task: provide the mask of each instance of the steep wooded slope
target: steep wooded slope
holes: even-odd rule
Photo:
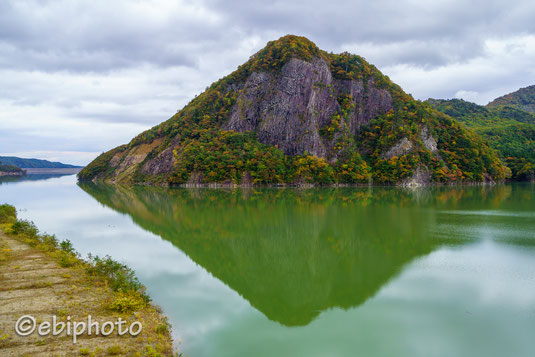
[[[435,108],[457,119],[487,139],[488,144],[496,149],[512,172],[512,179],[521,181],[534,179],[535,173],[535,115],[510,106],[485,107],[459,99],[444,100],[428,99],[428,103]]]
[[[489,103],[486,107],[493,108],[491,107],[510,106],[531,113],[535,113],[535,84],[518,90],[512,93],[497,98]]]
[[[507,172],[495,152],[483,143],[482,139],[450,117],[414,99],[361,57],[347,53],[333,54],[322,51],[306,38],[288,35],[268,44],[230,75],[214,83],[170,119],[139,135],[126,145],[120,146],[99,156],[79,174],[79,179],[148,184],[220,183],[251,184],[282,183],[315,183],[319,184],[348,183],[424,184],[432,182],[502,180]]]

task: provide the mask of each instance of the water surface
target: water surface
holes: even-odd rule
[[[71,241],[81,253],[108,254],[134,268],[155,302],[162,307],[173,325],[173,336],[186,356],[533,356],[535,348],[535,186],[529,184],[408,190],[392,188],[205,190],[123,187],[88,184],[77,186],[73,175],[44,180],[7,182],[0,185],[0,201],[17,205],[21,217],[33,220],[43,230]]]

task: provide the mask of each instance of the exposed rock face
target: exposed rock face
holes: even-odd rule
[[[165,149],[156,156],[146,161],[141,170],[142,174],[154,175],[158,175],[165,174],[171,171],[173,165],[176,161],[173,150],[178,147],[178,141],[176,137],[171,144]]]
[[[424,126],[421,130],[420,134],[422,141],[427,149],[432,153],[436,153],[438,149],[437,148],[437,142],[435,138],[429,133],[429,130],[427,126]]]
[[[247,81],[231,112],[228,122],[224,125],[224,129],[242,132],[247,131],[255,131],[260,142],[270,145],[277,145],[288,155],[299,155],[305,152],[320,157],[325,157],[330,143],[320,136],[319,129],[330,123],[333,115],[341,110],[337,98],[341,94],[349,94],[355,107],[349,115],[348,126],[354,135],[361,125],[393,108],[393,101],[390,93],[383,89],[376,88],[373,82],[364,83],[354,80],[334,80],[326,62],[322,59],[315,59],[312,63],[293,58],[284,65],[279,75],[262,72],[254,72]]]
[[[132,149],[119,151],[113,155],[109,162],[110,167],[114,168],[111,178],[111,181],[121,181],[125,178],[131,176],[136,169],[138,165],[144,162],[150,152],[157,148],[162,142],[161,137],[148,144],[144,144],[136,146]],[[155,174],[162,170],[161,166],[165,166],[166,160],[164,160],[166,153],[168,157],[170,155],[165,150],[159,154],[162,156],[156,160],[150,160],[144,164],[144,167],[148,165],[152,165],[152,172]],[[174,160],[172,153],[172,148],[168,148],[171,150],[171,160]]]
[[[413,176],[407,179],[403,180],[400,184],[400,186],[409,187],[419,187],[427,185],[431,182],[431,176],[428,169],[427,168],[423,166],[419,166],[414,173]]]
[[[383,158],[390,159],[395,156],[401,156],[408,153],[413,147],[412,143],[408,138],[404,137],[400,141],[384,154],[383,153]]]
[[[393,146],[386,152],[381,155],[382,158],[389,160],[395,156],[399,157],[408,153],[414,148],[413,142],[406,137],[403,137],[400,141]],[[441,157],[438,154],[437,140],[432,136],[427,126],[423,126],[420,131],[420,138],[425,147],[433,154],[437,155],[437,157]]]
[[[375,87],[374,82],[370,80],[365,85],[362,81],[348,80],[335,80],[334,83],[336,93],[342,93],[348,95],[352,98],[352,102],[356,107],[350,114],[349,126],[353,135],[357,134],[359,129],[362,124],[366,124],[372,119],[388,111],[393,108],[393,100],[391,95],[388,91]]]

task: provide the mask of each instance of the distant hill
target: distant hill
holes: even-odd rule
[[[428,99],[427,103],[436,109],[455,118],[487,139],[488,143],[499,152],[501,157],[512,171],[512,179],[521,181],[533,179],[535,175],[535,115],[511,106],[494,105],[485,107],[459,99],[444,100],[440,99]],[[491,103],[497,102],[507,96],[498,98]]]
[[[0,176],[21,176],[25,175],[25,171],[16,166],[12,165],[8,165],[4,164],[0,161]]]
[[[512,93],[497,98],[489,103],[487,107],[511,106],[524,111],[532,113],[535,113],[535,84],[518,90]]]
[[[530,113],[509,105],[505,106],[483,106],[460,99],[451,99],[447,100],[441,99],[433,99],[429,98],[426,102],[436,109],[464,123],[469,127],[516,124],[520,123],[531,124],[535,124],[535,114]]]
[[[81,168],[81,166],[70,165],[59,162],[52,162],[47,160],[35,159],[30,159],[8,156],[0,156],[0,162],[5,165],[11,165],[16,166],[20,168]]]

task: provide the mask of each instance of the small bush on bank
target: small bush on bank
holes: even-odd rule
[[[55,236],[47,234],[43,234],[39,236],[41,241],[45,246],[47,251],[53,251],[58,249],[59,245],[59,243]]]
[[[0,205],[0,222],[1,224],[8,223],[13,223],[16,219],[16,211],[15,207],[8,204],[4,204]]]
[[[17,220],[12,224],[10,233],[14,235],[20,235],[30,239],[34,239],[38,238],[39,231],[33,222],[26,220]]]
[[[145,288],[135,276],[135,272],[125,265],[114,260],[109,256],[101,257],[88,255],[88,265],[87,270],[90,275],[105,277],[109,284],[112,290],[125,293],[130,292],[137,292],[145,302],[149,302],[150,300],[149,296],[145,293]]]
[[[59,248],[64,252],[72,254],[74,254],[76,253],[74,249],[70,240],[64,240],[59,244]]]
[[[77,257],[74,255],[61,251],[59,255],[58,262],[60,266],[65,268],[70,267],[72,267],[80,263]]]
[[[142,308],[146,305],[146,302],[140,294],[130,292],[126,293],[121,291],[113,302],[109,306],[110,309],[121,313],[124,313],[138,310]]]

